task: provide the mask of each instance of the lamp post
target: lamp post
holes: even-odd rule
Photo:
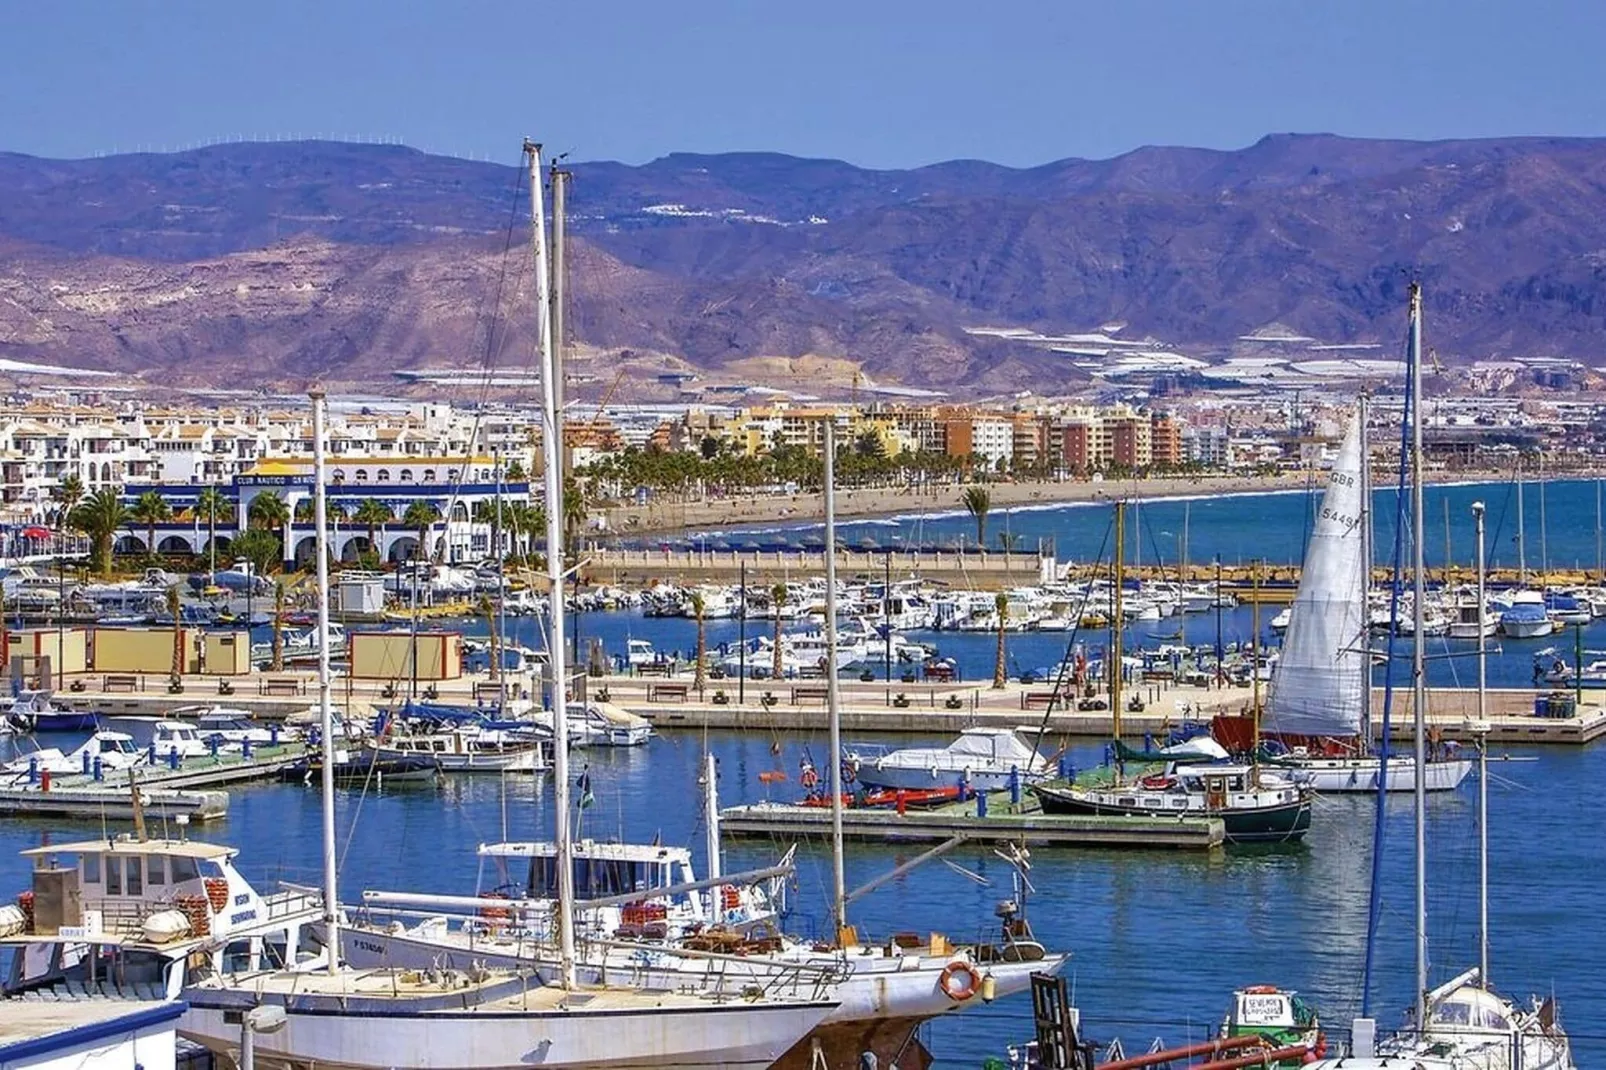
[[[241,1017],[241,1054],[239,1070],[254,1070],[254,1039],[257,1034],[270,1035],[279,1032],[287,1022],[287,1013],[281,1005],[263,1005],[254,1008]]]

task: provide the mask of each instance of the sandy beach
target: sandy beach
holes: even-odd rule
[[[1002,482],[987,484],[993,512],[1019,507],[1107,501],[1118,497],[1150,499],[1299,491],[1325,482],[1325,472],[1319,471],[1260,476],[1216,474],[1095,481],[1086,480]],[[664,501],[599,510],[597,514],[613,533],[623,535],[799,523],[822,522],[824,513],[823,494],[802,494],[720,497],[688,502]],[[859,519],[925,512],[962,511],[963,486],[946,484],[932,488],[878,488],[840,489],[835,497],[838,519]],[[1427,473],[1432,483],[1502,481],[1511,479],[1510,470],[1460,470]],[[1552,481],[1597,476],[1596,472],[1546,473]],[[1392,485],[1393,475],[1377,474],[1376,486]]]

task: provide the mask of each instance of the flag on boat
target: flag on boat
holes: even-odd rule
[[[577,803],[579,809],[589,808],[595,801],[591,786],[591,779],[589,773],[588,765],[583,770],[575,783],[579,793]]]

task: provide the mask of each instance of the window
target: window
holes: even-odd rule
[[[400,482],[412,483],[414,478],[411,469],[403,469],[400,474]]]
[[[332,474],[332,481],[336,484],[342,484],[345,480],[345,473],[343,469],[335,469]]]
[[[377,482],[390,482],[390,472],[386,469],[380,469],[377,474]]]
[[[131,896],[139,896],[143,894],[142,870],[142,859],[138,857],[129,857],[125,859],[126,864],[125,875],[126,893]]]
[[[423,473],[421,478],[421,482],[432,483],[436,482],[436,474],[434,469],[426,469]]]
[[[83,856],[82,865],[84,880],[86,884],[99,884],[101,880],[101,856],[97,854]]]
[[[122,895],[122,860],[114,855],[106,859],[106,878],[105,887],[107,895]]]
[[[368,471],[365,469],[358,469],[356,472],[356,481],[360,483],[364,483],[368,481],[369,477]]]
[[[192,858],[179,856],[172,859],[171,872],[171,883],[177,884],[198,879],[199,873],[196,860]]]
[[[146,873],[147,883],[153,887],[166,884],[165,876],[166,862],[164,857],[159,855],[152,855],[147,858]]]

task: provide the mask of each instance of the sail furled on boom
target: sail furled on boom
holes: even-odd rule
[[[1302,573],[1280,659],[1273,674],[1266,712],[1267,728],[1279,734],[1317,736],[1356,736],[1362,729],[1362,705],[1366,699],[1365,674],[1369,670],[1366,646],[1366,508],[1362,468],[1364,431],[1357,416],[1341,444],[1307,548]]]

